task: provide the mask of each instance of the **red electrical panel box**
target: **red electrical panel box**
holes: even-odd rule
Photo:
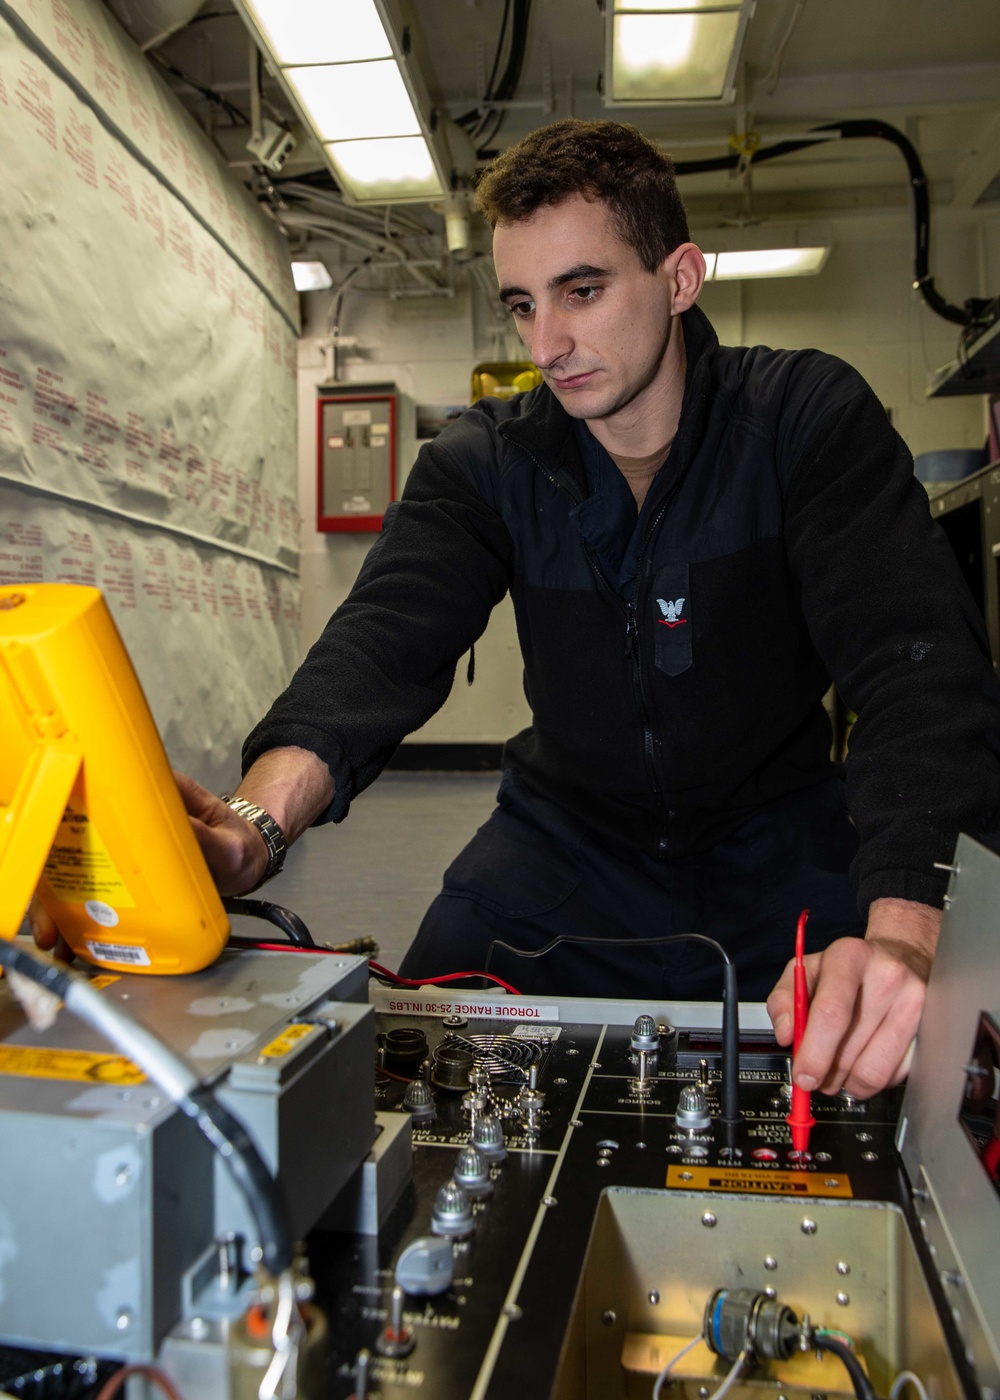
[[[345,386],[343,390],[320,387],[318,399],[318,496],[317,529],[323,532],[377,532],[381,527],[383,512],[396,495],[396,417],[397,397],[393,386],[370,390],[361,386]]]

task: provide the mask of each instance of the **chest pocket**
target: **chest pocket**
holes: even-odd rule
[[[657,669],[670,676],[680,675],[692,665],[692,616],[689,569],[688,564],[676,564],[663,567],[656,573],[650,606],[654,610],[655,664]]]

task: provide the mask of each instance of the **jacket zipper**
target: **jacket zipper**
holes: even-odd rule
[[[643,753],[646,772],[651,791],[656,796],[662,795],[655,769],[654,740],[644,690],[637,618],[634,602],[623,600],[610,583],[588,545],[583,541],[584,553],[595,575],[618,605],[624,608],[626,619],[626,634],[625,657],[632,662],[633,691],[643,733]],[[648,546],[676,490],[676,485],[661,506],[647,534],[640,553],[637,580],[641,575],[641,567]],[[521,447],[556,488],[565,491],[578,504],[582,503],[574,491],[558,480],[530,449],[519,443]],[[668,825],[659,838],[657,852],[659,858],[665,858],[668,842],[669,824],[675,813],[668,812]]]

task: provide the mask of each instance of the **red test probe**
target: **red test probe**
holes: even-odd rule
[[[804,935],[809,913],[808,908],[800,914],[797,927],[795,947],[793,1060],[797,1056],[802,1038],[805,1032],[809,1009],[809,998],[804,959]],[[785,1118],[791,1129],[793,1148],[799,1154],[807,1152],[811,1129],[816,1124],[811,1112],[811,1096],[809,1091],[800,1088],[792,1082],[791,1113]]]

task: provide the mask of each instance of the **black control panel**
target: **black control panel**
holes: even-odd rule
[[[441,1400],[545,1400],[551,1395],[599,1200],[607,1187],[781,1197],[906,1202],[906,1192],[893,1142],[902,1091],[891,1091],[866,1102],[814,1095],[815,1126],[804,1158],[794,1152],[786,1119],[790,1106],[788,1055],[763,1033],[740,1037],[740,1127],[720,1124],[721,1041],[717,1034],[655,1026],[651,1049],[635,1049],[635,1027],[571,1024],[496,1028],[496,1022],[388,1015],[379,1017],[378,1108],[398,1110],[415,1099],[413,1180],[377,1239],[313,1232],[307,1245],[319,1302],[328,1309],[332,1333],[331,1396],[343,1400],[356,1394],[356,1355],[367,1348],[367,1393],[391,1400],[424,1395]],[[390,1317],[399,1256],[416,1240],[431,1235],[436,1202],[484,1113],[502,1124],[507,1158],[490,1169],[492,1193],[472,1205],[473,1230],[452,1242],[455,1279],[439,1296],[405,1297],[402,1322],[415,1345],[403,1358],[378,1354]]]

